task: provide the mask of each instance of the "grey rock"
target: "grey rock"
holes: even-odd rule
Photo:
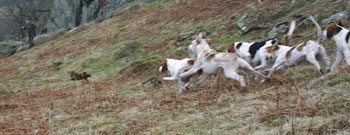
[[[127,3],[133,2],[135,0],[109,0],[109,4],[102,8],[101,9],[98,14],[98,16],[96,20],[98,22],[100,22],[107,19],[111,18],[113,16],[113,12],[117,9],[123,6]]]
[[[219,34],[216,32],[212,32],[211,35],[216,36]]]
[[[19,47],[18,47],[16,51],[17,52],[19,52],[29,49],[29,45],[24,45]]]
[[[57,59],[55,61],[54,59],[53,65],[56,67],[62,64],[61,60]]]
[[[157,0],[141,0],[142,2],[147,3],[155,2]]]
[[[58,29],[49,33],[43,34],[41,34],[35,37],[34,40],[35,41],[39,40],[48,39],[54,37],[62,32],[63,32],[67,29],[61,28],[59,29]]]
[[[101,8],[100,2],[101,4],[101,0],[83,0],[82,14],[81,17],[82,17],[81,24],[84,24],[94,20],[97,18]]]
[[[140,9],[140,6],[139,5],[136,5],[132,6],[132,7],[128,9],[129,14],[130,13],[139,9]]]
[[[66,57],[64,57],[64,61],[70,60],[72,57],[68,56]]]
[[[275,38],[278,34],[281,34],[287,32],[288,28],[289,28],[288,25],[284,24],[274,27],[273,28],[268,34],[268,38],[271,39]]]
[[[106,3],[106,0],[54,0],[53,8],[50,15],[50,19],[46,19],[48,20],[47,26],[48,32],[52,32],[62,28],[68,29],[69,28],[73,29],[73,28],[91,21],[101,22],[114,16],[114,11],[128,3],[135,1],[133,0],[108,0]],[[128,12],[134,11],[140,8],[140,5],[135,5],[128,10]],[[158,0],[141,0],[141,2],[150,3]]]
[[[153,77],[151,78],[146,81],[142,83],[142,86],[145,88],[157,88],[161,87],[163,83],[161,79],[157,77]]]
[[[348,15],[348,13],[344,11],[342,12],[340,12],[333,15],[323,20],[322,21],[323,26],[324,25],[328,24],[333,23],[342,19]]]
[[[64,28],[73,28],[80,25],[81,23],[81,15],[82,11],[81,2],[80,0],[55,0],[53,6],[53,8],[51,12],[50,18],[48,21],[48,32],[53,32],[59,29]]]
[[[1,51],[0,52],[0,56],[7,56],[12,55],[17,51],[13,48],[8,48],[6,49],[5,49]]]
[[[177,42],[182,42],[186,40],[192,40],[196,39],[196,38],[200,32],[203,32],[204,34],[204,38],[207,34],[206,30],[201,27],[200,27],[198,28],[197,29],[197,30],[184,33],[181,34],[178,39]]]
[[[4,42],[0,42],[0,44],[11,48],[15,48],[21,46],[25,44],[25,42],[19,41],[2,41]]]
[[[221,25],[217,28],[220,29],[224,29],[225,27],[224,23],[223,25]]]
[[[308,17],[304,19],[296,26],[299,27],[304,28],[310,24],[312,22],[310,18]],[[317,18],[319,15],[320,14],[317,14],[313,15],[313,18]]]
[[[122,91],[121,94],[125,95],[129,95],[133,94],[133,92],[127,91]]]
[[[134,41],[130,42],[129,42],[123,45],[123,47],[116,52],[115,55],[115,59],[121,59],[121,58],[133,56],[135,53],[139,52],[142,46],[142,43]]]
[[[237,27],[238,25],[239,29],[243,31],[247,29],[246,23],[246,19],[248,15],[247,11],[246,13],[245,13],[241,16],[237,22]]]

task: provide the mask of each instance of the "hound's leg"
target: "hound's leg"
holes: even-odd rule
[[[322,47],[321,46],[319,54],[317,58],[320,63],[321,61],[321,64],[325,66],[326,73],[327,72],[329,72],[330,68],[330,60],[326,53],[326,50]]]
[[[197,81],[195,85],[198,86],[205,82],[210,76],[210,74],[206,74],[206,72],[200,79],[198,82]]]
[[[178,82],[180,89],[179,87],[179,92],[177,93],[182,94],[183,94],[184,90],[186,90],[184,86],[184,84],[182,80],[181,79],[181,78],[176,79],[178,80]]]
[[[242,59],[237,59],[237,63],[239,63],[239,67],[245,71],[249,73],[253,74],[261,78],[265,79],[269,78],[267,77],[261,73],[255,70],[249,63]]]
[[[184,87],[185,87],[187,91],[188,89],[188,88],[192,83],[198,79],[199,75],[197,74],[196,74],[192,77],[191,77],[189,81],[185,83]]]
[[[332,71],[342,62],[344,58],[344,54],[340,51],[338,49],[335,61],[331,67],[331,71]]]
[[[307,55],[306,58],[307,61],[314,65],[317,70],[320,74],[323,74],[323,71],[322,71],[320,66],[318,62],[315,57],[315,55]]]
[[[350,50],[348,49],[347,48],[344,52],[344,55],[346,63],[349,67],[350,64]]]
[[[247,88],[247,86],[245,82],[243,77],[237,74],[236,72],[238,68],[235,69],[231,67],[226,66],[223,68],[224,70],[225,77],[235,80],[239,81],[240,83],[241,89],[246,90]]]

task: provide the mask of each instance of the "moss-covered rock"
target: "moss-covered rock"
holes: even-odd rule
[[[153,77],[151,78],[146,81],[142,83],[142,86],[146,88],[157,88],[161,87],[163,83],[161,79],[158,77]]]
[[[127,70],[131,70],[133,72],[143,71],[152,69],[154,68],[160,64],[162,59],[160,56],[156,55],[157,56],[152,56],[144,59],[140,59],[132,61],[130,61],[121,68],[118,73],[121,74],[125,72]]]
[[[340,83],[342,81],[340,79],[336,78],[334,79],[333,79],[328,82],[328,86],[332,87]]]
[[[136,69],[140,69],[147,70],[151,69],[156,66],[160,64],[162,59],[161,58],[160,56],[153,56],[140,60],[136,61],[130,66],[132,66]]]
[[[133,42],[129,42],[123,45],[123,47],[118,50],[115,54],[115,59],[117,60],[122,58],[134,56],[136,54],[141,52],[142,50],[142,45],[143,47],[142,43],[135,41],[131,41]]]

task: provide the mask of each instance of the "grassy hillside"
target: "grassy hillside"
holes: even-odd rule
[[[305,63],[275,75],[271,83],[260,84],[250,75],[241,72],[247,80],[249,91],[245,92],[240,92],[238,82],[226,79],[221,73],[212,77],[204,84],[198,87],[191,87],[191,92],[181,95],[177,94],[178,87],[176,82],[158,81],[167,74],[158,73],[157,68],[163,58],[181,58],[188,57],[187,47],[191,41],[191,37],[200,31],[207,31],[207,37],[213,39],[212,47],[219,51],[225,50],[232,41],[259,41],[267,39],[267,34],[275,25],[293,20],[299,21],[310,15],[319,14],[318,21],[347,9],[345,2],[326,0],[321,0],[317,4],[307,0],[297,0],[292,4],[286,1],[268,2],[250,8],[247,2],[221,0],[217,1],[209,0],[199,0],[183,1],[179,0],[142,4],[138,2],[131,3],[116,11],[114,17],[101,23],[92,22],[72,30],[63,32],[54,38],[43,41],[37,41],[36,46],[32,49],[18,53],[12,56],[0,58],[0,134],[187,134],[298,134],[350,134],[350,68],[344,64],[335,71],[322,76],[317,73],[312,65]],[[295,44],[315,37],[316,31],[311,23],[303,28],[298,28],[291,42]],[[245,12],[251,21],[248,27],[264,24],[267,28],[253,31],[243,35],[241,30],[237,26],[237,21]],[[81,72],[85,71],[93,75],[89,83],[82,81],[71,81],[68,72],[73,70]],[[323,41],[329,55],[334,59],[335,51],[335,45],[333,41]],[[152,78],[161,85],[151,87],[145,86],[144,82]],[[140,4],[141,8],[132,12],[128,9],[136,4]],[[56,67],[52,66],[55,60],[59,60],[63,63]],[[344,24],[350,26],[349,19]]]

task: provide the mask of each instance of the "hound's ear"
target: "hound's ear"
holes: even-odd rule
[[[230,53],[235,53],[234,46],[236,44],[232,43],[231,43],[228,48],[227,52]]]
[[[205,39],[205,40],[208,44],[212,42],[214,40],[210,39]]]
[[[196,40],[197,44],[199,44],[200,43],[202,38],[203,38],[203,32],[200,32]]]
[[[278,45],[281,43],[277,42],[274,44],[273,45],[273,50],[278,49],[280,47]]]
[[[338,25],[343,27],[345,26],[341,23],[343,22],[339,22]]]
[[[201,31],[198,36],[201,40],[202,39],[204,35],[203,31],[202,33]]]

